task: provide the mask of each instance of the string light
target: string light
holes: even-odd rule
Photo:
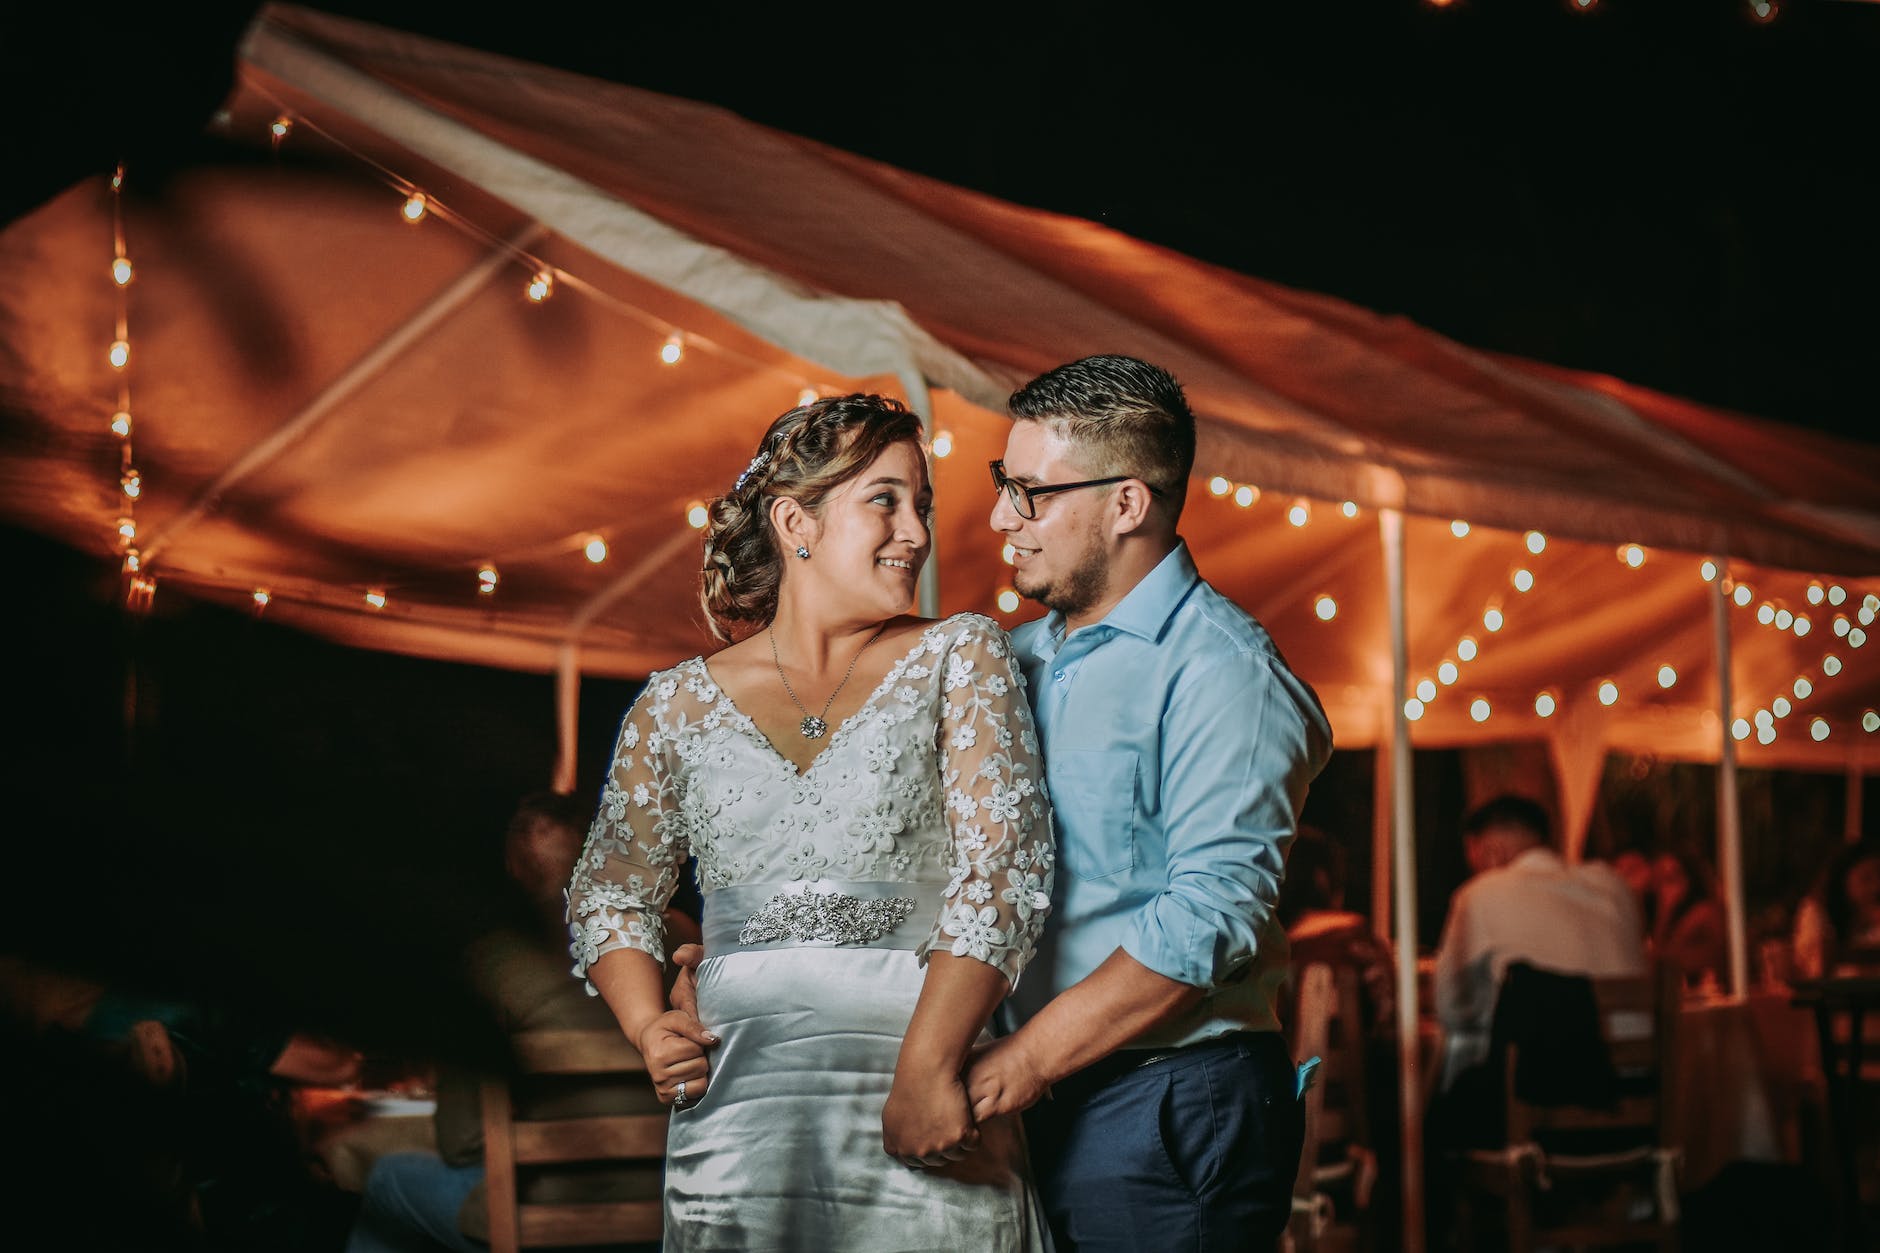
[[[140,473],[134,467],[125,469],[120,480],[121,490],[126,497],[132,500],[137,500],[141,496],[142,484]]]
[[[1634,569],[1642,568],[1646,558],[1645,550],[1637,544],[1621,545],[1618,551],[1618,557],[1625,564]]]
[[[1542,691],[1535,698],[1534,708],[1537,715],[1542,718],[1551,717],[1557,710],[1557,699],[1550,691]]]
[[[1457,538],[1464,538],[1471,532],[1470,523],[1459,519],[1451,522],[1450,527],[1452,534]]]
[[[1796,615],[1793,622],[1792,629],[1797,638],[1807,636],[1812,628],[1812,621],[1805,615]]]
[[[1757,741],[1765,746],[1774,742],[1776,734],[1773,724],[1768,724],[1758,728],[1756,734]]]
[[[1862,613],[1869,615],[1880,613],[1880,596],[1870,593],[1863,596]],[[1864,623],[1871,624],[1870,618],[1863,618]]]
[[[279,141],[287,137],[293,126],[293,120],[285,114],[275,117],[269,128],[274,141],[278,145]]]
[[[1742,741],[1748,739],[1752,729],[1750,724],[1746,719],[1738,718],[1732,723],[1731,732],[1735,740]]]
[[[130,347],[127,341],[123,339],[117,339],[112,342],[108,350],[108,360],[114,369],[123,370],[128,363]]]
[[[1863,730],[1869,733],[1880,731],[1880,712],[1873,709],[1868,709],[1863,712],[1861,723]]]
[[[1777,629],[1786,631],[1792,627],[1794,620],[1794,616],[1787,608],[1778,608],[1774,617],[1774,624]]]
[[[804,387],[798,392],[797,401],[799,407],[812,404],[821,396],[815,387]]]
[[[488,596],[495,594],[499,581],[499,573],[493,564],[486,564],[477,571],[479,595]]]
[[[1810,732],[1811,738],[1818,742],[1827,740],[1830,733],[1830,724],[1824,719],[1818,717],[1810,723]]]
[[[1822,661],[1822,672],[1829,677],[1837,676],[1842,671],[1842,662],[1835,654],[1827,654]]]
[[[133,574],[129,581],[126,600],[127,606],[132,610],[141,612],[148,609],[153,599],[157,584],[153,576],[146,572]]]
[[[608,555],[608,546],[603,538],[594,536],[589,538],[584,547],[585,556],[591,563],[598,564],[604,562]]]
[[[1536,530],[1531,530],[1525,533],[1524,542],[1529,552],[1538,555],[1545,551],[1547,541],[1543,533]]]
[[[686,509],[687,524],[694,529],[704,529],[709,521],[709,513],[704,503],[696,500],[689,503]]]
[[[1796,678],[1792,689],[1797,699],[1806,699],[1813,693],[1812,683],[1804,676]]]
[[[1310,506],[1303,498],[1296,501],[1288,510],[1287,517],[1290,524],[1297,528],[1302,528],[1307,525],[1310,519]]]
[[[1473,720],[1478,723],[1486,722],[1490,716],[1492,711],[1489,701],[1484,698],[1478,697],[1471,703],[1470,714]]]
[[[1707,583],[1715,580],[1719,572],[1717,564],[1712,560],[1706,559],[1699,566],[1700,577]]]
[[[1589,12],[1596,7],[1598,0],[1572,0],[1572,4],[1574,8],[1581,12]]]
[[[1598,698],[1602,705],[1610,707],[1616,703],[1619,693],[1616,683],[1609,679],[1601,682],[1598,688]]]
[[[1000,591],[996,599],[999,609],[1008,614],[1017,611],[1021,599],[1014,590],[1008,588]]]
[[[1415,722],[1423,717],[1425,710],[1424,702],[1414,697],[1406,701],[1404,707],[1404,713],[1406,720]]]
[[[1838,637],[1847,637],[1852,625],[1849,619],[1843,615],[1835,615],[1832,624],[1833,633]]]
[[[533,302],[540,303],[546,301],[554,292],[554,279],[552,273],[544,268],[532,275],[525,289],[526,297]]]
[[[1348,519],[1356,518],[1359,512],[1359,508],[1355,501],[1347,500],[1340,505],[1340,510],[1344,517]]]
[[[1771,602],[1765,601],[1758,606],[1756,615],[1759,623],[1763,625],[1770,625],[1775,619],[1775,607]]]
[[[136,573],[141,567],[140,553],[134,547],[125,552],[122,564],[123,573]]]
[[[1866,631],[1856,626],[1848,633],[1848,642],[1852,647],[1859,648],[1863,646],[1866,641]]]
[[[1338,607],[1334,598],[1329,595],[1322,595],[1315,599],[1314,611],[1319,620],[1328,622],[1334,619],[1338,611]]]
[[[1233,490],[1233,485],[1227,478],[1216,475],[1209,480],[1208,489],[1211,495],[1218,498],[1225,496]]]
[[[1677,673],[1671,665],[1665,664],[1660,667],[1657,673],[1657,679],[1659,686],[1663,689],[1668,689],[1674,686],[1677,681]]]
[[[1457,652],[1459,659],[1465,662],[1474,660],[1478,653],[1478,645],[1474,638],[1469,636],[1465,636],[1458,641]]]
[[[1786,718],[1792,711],[1793,707],[1786,697],[1778,696],[1772,700],[1770,708],[1777,719]]]
[[[1015,561],[1015,549],[1013,545],[1009,543],[1005,543],[1002,547],[1001,554],[1002,561],[1008,565],[1013,565]]]
[[[256,588],[252,593],[252,601],[257,610],[265,609],[271,601],[271,592],[265,588]]]
[[[675,332],[666,339],[659,350],[660,361],[668,365],[676,365],[684,356],[684,340],[680,333]]]
[[[1753,593],[1747,584],[1738,583],[1732,595],[1734,602],[1741,607],[1746,607],[1753,598]]]
[[[428,211],[428,198],[422,193],[412,192],[401,206],[401,218],[409,224],[416,224],[423,220]]]
[[[1770,710],[1764,708],[1760,708],[1755,711],[1753,719],[1757,727],[1769,726],[1773,725],[1774,718]]]
[[[1498,608],[1491,607],[1483,614],[1483,624],[1489,632],[1499,632],[1504,624],[1504,616]]]
[[[365,594],[364,600],[368,607],[376,611],[383,609],[386,603],[386,594],[382,589],[369,589]]]
[[[119,410],[113,414],[110,426],[112,432],[122,438],[128,438],[132,430],[132,421],[131,414],[124,410]]]
[[[1827,599],[1830,605],[1838,606],[1846,600],[1847,594],[1845,588],[1837,584],[1829,586],[1827,590]]]
[[[1774,20],[1779,10],[1777,5],[1771,0],[1751,0],[1748,6],[1750,16],[1754,21],[1765,24]]]
[[[931,449],[935,458],[945,458],[952,452],[954,443],[952,434],[943,430],[934,436]]]
[[[1431,680],[1426,678],[1419,681],[1415,689],[1417,697],[1427,703],[1435,700],[1438,690],[1436,684]]]
[[[1806,599],[1810,605],[1821,605],[1825,597],[1825,588],[1818,580],[1809,584],[1806,593]]]
[[[1521,568],[1514,571],[1511,581],[1516,589],[1523,593],[1530,591],[1534,585],[1534,577],[1531,571]]]
[[[135,542],[137,532],[135,521],[129,517],[120,517],[117,521],[117,532],[123,545]]]
[[[121,287],[128,285],[132,280],[134,273],[132,263],[127,257],[120,255],[113,260],[111,270],[114,282]]]
[[[1252,505],[1259,499],[1259,489],[1250,485],[1241,485],[1235,489],[1233,499],[1237,505],[1244,508]]]
[[[1857,615],[1859,622],[1864,626],[1872,626],[1876,617],[1876,609],[1864,603]]]
[[[1446,660],[1438,666],[1438,677],[1441,683],[1446,686],[1453,685],[1459,677],[1459,672],[1455,663]]]

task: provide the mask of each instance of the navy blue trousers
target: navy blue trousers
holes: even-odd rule
[[[1278,1033],[1245,1033],[1191,1047],[1142,1064],[1143,1052],[1123,1051],[1062,1083],[1025,1117],[1034,1167],[1059,1253],[1094,1253],[1099,1250],[1216,1251],[1273,1249],[1287,1222],[1303,1133],[1303,1107],[1297,1098],[1294,1066]]]

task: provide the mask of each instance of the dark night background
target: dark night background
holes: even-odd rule
[[[1728,0],[1602,0],[1586,14],[1555,0],[1476,0],[1439,8],[1412,0],[1295,1],[1234,6],[1089,4],[900,6],[501,6],[329,3],[312,6],[723,106],[756,120],[1026,204],[1076,214],[1245,272],[1403,315],[1470,344],[1615,375],[1712,404],[1871,441],[1880,255],[1875,243],[1875,65],[1880,63],[1880,3],[1787,3],[1767,26]],[[385,1048],[426,1048],[453,1034],[463,999],[438,972],[491,911],[498,834],[514,798],[547,782],[554,751],[550,679],[348,650],[161,593],[148,619],[121,614],[114,564],[9,529],[0,538],[16,641],[8,687],[8,865],[0,895],[0,946],[162,990],[219,996]],[[125,158],[146,172],[189,159],[229,83],[233,45],[253,5],[12,9],[0,25],[0,85],[8,118],[0,222]],[[1352,754],[1315,793],[1313,817],[1364,850],[1369,842],[1369,756]],[[1444,838],[1462,800],[1456,765],[1425,762],[1420,809],[1432,869],[1453,880],[1460,857]],[[581,789],[591,796],[631,684],[585,684]]]

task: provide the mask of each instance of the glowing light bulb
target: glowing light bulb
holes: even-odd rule
[[[125,469],[120,481],[123,494],[128,498],[135,500],[141,496],[141,475],[134,467]]]
[[[1809,583],[1806,593],[1806,599],[1810,605],[1821,605],[1825,597],[1825,587],[1818,581]]]
[[[1776,612],[1774,618],[1774,624],[1778,630],[1788,630],[1793,626],[1794,616],[1787,608],[1779,608]]]
[[[1827,599],[1830,605],[1838,606],[1846,600],[1847,594],[1845,588],[1837,584],[1828,586],[1827,593]]]
[[[659,351],[659,358],[664,364],[671,365],[677,364],[684,356],[684,344],[682,336],[675,332],[664,341]]]
[[[1625,564],[1634,569],[1640,568],[1645,563],[1646,557],[1645,549],[1636,544],[1628,544],[1620,547],[1618,553],[1619,559]]]
[[[386,605],[386,595],[382,589],[370,589],[364,596],[365,603],[373,610],[380,610]]]
[[[1660,667],[1657,672],[1657,680],[1661,688],[1668,689],[1674,686],[1677,680],[1677,673],[1672,665],[1666,664]]]
[[[1545,535],[1537,530],[1531,530],[1525,533],[1524,540],[1527,548],[1530,553],[1538,555],[1545,551],[1547,541]]]
[[[1486,699],[1478,697],[1470,704],[1470,716],[1476,723],[1486,722],[1492,713],[1490,703]]]
[[[110,426],[111,431],[120,437],[126,438],[130,436],[132,428],[132,417],[128,411],[121,410],[113,414]]]
[[[1876,610],[1863,604],[1857,615],[1859,623],[1864,626],[1870,626],[1874,623],[1876,616]]]
[[[1793,706],[1787,698],[1782,696],[1776,696],[1770,706],[1776,718],[1786,718],[1793,711]]]
[[[1218,498],[1225,496],[1233,490],[1233,485],[1227,478],[1216,475],[1209,480],[1208,489],[1211,495]]]
[[[1751,733],[1752,727],[1746,719],[1738,718],[1733,721],[1731,731],[1733,738],[1739,741],[1746,740]]]
[[[499,573],[493,565],[485,565],[477,570],[477,577],[479,582],[478,593],[485,596],[493,595],[498,585],[499,579]]]
[[[1812,684],[1805,676],[1796,678],[1793,685],[1793,691],[1796,699],[1806,699],[1811,695],[1813,690]]]
[[[1004,589],[997,595],[997,604],[1001,611],[1008,613],[1014,612],[1019,608],[1020,599],[1017,593],[1011,589]]]
[[[544,269],[532,275],[525,289],[526,297],[533,302],[540,303],[552,296],[554,285],[554,275],[548,270]]]
[[[1760,23],[1766,23],[1772,21],[1776,15],[1778,10],[1773,0],[1752,0],[1749,6],[1750,13],[1753,19]]]
[[[428,211],[428,200],[424,194],[413,192],[401,206],[401,218],[409,224],[415,224],[421,221],[426,215]]]
[[[1013,545],[1009,543],[1005,543],[1002,547],[1001,555],[1004,563],[1008,565],[1014,564],[1015,556],[1015,549]]]
[[[1732,595],[1734,602],[1739,606],[1746,607],[1753,598],[1753,593],[1747,584],[1737,584]]]
[[[1457,653],[1460,660],[1466,662],[1474,660],[1478,654],[1478,646],[1473,637],[1464,636],[1458,643]]]
[[[1830,725],[1826,720],[1818,717],[1810,723],[1810,737],[1817,742],[1824,741],[1830,736]]]
[[[134,274],[132,263],[127,257],[119,256],[112,261],[111,271],[114,282],[120,286],[126,286],[131,282]]]
[[[1842,662],[1836,655],[1830,654],[1823,657],[1822,668],[1824,675],[1831,677],[1837,676],[1842,671]]]
[[[1775,608],[1771,602],[1765,601],[1758,606],[1756,613],[1758,622],[1764,625],[1768,625],[1772,623],[1775,617]]]
[[[585,556],[592,563],[598,564],[604,562],[608,555],[608,546],[603,538],[595,536],[589,538],[584,547]]]
[[[271,124],[269,129],[275,141],[283,139],[290,133],[293,127],[293,121],[288,115],[279,115]]]
[[[1863,712],[1861,723],[1863,730],[1869,733],[1880,731],[1880,711],[1869,709]]]
[[[1862,611],[1869,613],[1880,613],[1880,595],[1870,594],[1863,596]]]
[[[121,370],[127,365],[130,349],[127,341],[120,339],[112,342],[108,350],[108,359],[112,367]]]
[[[125,552],[122,567],[123,573],[136,573],[141,567],[140,553],[134,547]]]
[[[1442,684],[1446,686],[1453,685],[1459,677],[1459,670],[1455,663],[1446,660],[1438,666],[1438,678]]]
[[[271,594],[267,588],[255,588],[252,594],[252,601],[257,610],[266,608],[271,601]]]
[[[1287,518],[1290,524],[1298,528],[1306,526],[1310,518],[1310,507],[1304,500],[1298,500],[1288,509]]]
[[[1326,595],[1321,595],[1314,602],[1314,612],[1321,621],[1330,621],[1334,619],[1338,610],[1337,604],[1333,597]]]
[[[1714,561],[1707,559],[1700,564],[1700,577],[1707,583],[1715,580],[1719,572],[1718,566]]]
[[[704,529],[709,521],[709,513],[704,503],[700,501],[691,501],[686,508],[686,516],[688,525],[695,529]]]
[[[121,541],[128,544],[135,541],[137,532],[135,521],[128,517],[120,517],[117,521],[117,532]]]
[[[1517,590],[1523,593],[1530,591],[1534,585],[1534,576],[1531,571],[1523,568],[1514,571],[1511,581]]]
[[[805,387],[798,392],[797,400],[798,406],[806,406],[812,404],[820,397],[820,393],[814,387]]]
[[[1450,527],[1452,534],[1458,538],[1466,537],[1470,532],[1471,528],[1468,522],[1458,519],[1451,522]]]
[[[1404,713],[1407,721],[1419,721],[1425,712],[1424,702],[1415,698],[1406,700],[1404,707]]]
[[[1773,714],[1768,708],[1758,708],[1752,718],[1758,727],[1772,725],[1774,720]]]
[[[1848,642],[1852,647],[1859,648],[1863,646],[1867,638],[1866,632],[1861,627],[1855,627],[1848,634]]]
[[[1537,695],[1534,705],[1535,712],[1540,717],[1545,718],[1550,717],[1557,711],[1557,701],[1553,694],[1547,691],[1543,691]]]
[[[1349,519],[1354,518],[1358,515],[1359,508],[1355,501],[1348,500],[1341,503],[1340,510],[1344,517]]]
[[[933,455],[937,458],[945,458],[953,451],[953,436],[948,432],[942,431],[935,434],[932,444]]]
[[[1575,7],[1581,11],[1589,11],[1596,6],[1598,0],[1573,0]]]
[[[1425,678],[1418,682],[1415,691],[1418,698],[1427,703],[1433,701],[1436,697],[1438,689],[1436,685],[1432,680]]]
[[[1606,680],[1601,682],[1598,688],[1598,698],[1603,705],[1610,706],[1616,703],[1619,693],[1616,683],[1611,680]]]
[[[1756,737],[1760,744],[1767,745],[1774,742],[1776,735],[1773,723],[1757,728]]]
[[[1258,490],[1252,486],[1242,485],[1235,489],[1233,496],[1235,503],[1242,507],[1250,507],[1258,498]]]
[[[1504,624],[1504,617],[1500,609],[1491,607],[1483,614],[1483,624],[1489,632],[1499,632]]]
[[[1793,624],[1792,630],[1797,637],[1807,636],[1812,628],[1812,621],[1806,615],[1796,615]]]
[[[1835,615],[1832,624],[1833,633],[1838,637],[1846,637],[1852,625],[1849,619],[1843,615]]]

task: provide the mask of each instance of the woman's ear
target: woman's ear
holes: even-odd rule
[[[799,547],[814,549],[814,541],[819,535],[819,528],[814,517],[796,500],[786,496],[779,496],[772,501],[769,510],[769,519],[779,538],[782,548],[787,553]]]

